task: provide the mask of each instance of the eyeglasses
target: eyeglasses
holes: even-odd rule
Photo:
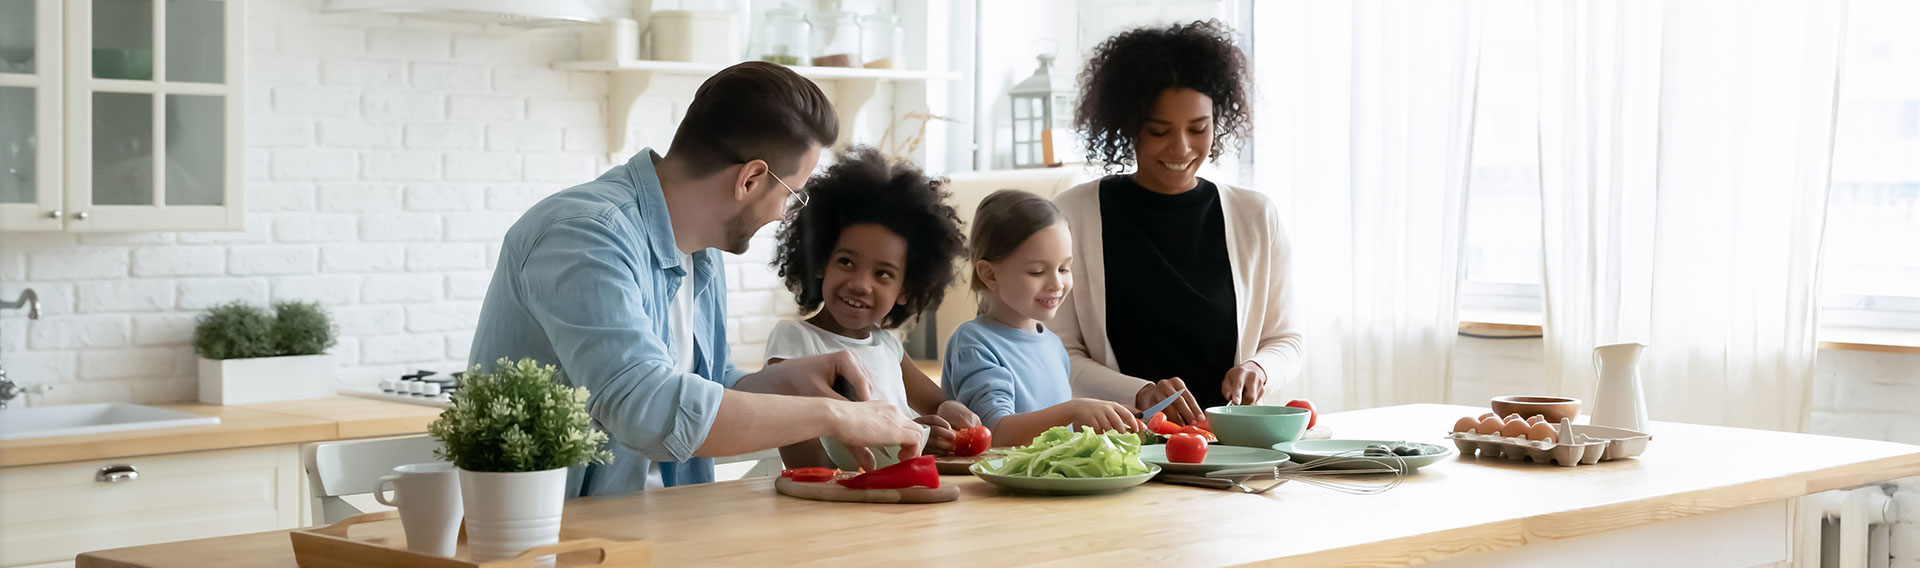
[[[791,193],[792,202],[797,204],[798,207],[805,207],[810,201],[807,194],[797,191],[787,184],[776,174],[769,169],[767,173]]]

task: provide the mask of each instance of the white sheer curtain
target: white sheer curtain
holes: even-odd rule
[[[1278,390],[1275,397],[1310,397],[1331,410],[1416,402],[1443,402],[1448,393],[1457,325],[1456,295],[1480,25],[1479,4],[1470,0],[1261,3],[1254,6],[1257,116],[1254,157],[1257,186],[1271,194],[1289,220],[1308,354],[1301,380]]]
[[[1814,350],[1816,269],[1825,213],[1844,0],[1689,0],[1654,4],[1559,2],[1539,5],[1543,224],[1550,388],[1583,398],[1592,394],[1591,346],[1619,341],[1643,341],[1650,345],[1642,368],[1650,415],[1654,419],[1795,430],[1807,424]]]

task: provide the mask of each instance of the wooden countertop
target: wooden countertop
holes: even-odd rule
[[[7,467],[137,456],[403,434],[425,432],[425,426],[440,414],[438,408],[377,400],[345,397],[332,397],[319,399],[229,406],[188,403],[152,405],[220,418],[222,423],[215,425],[0,441],[0,467]]]
[[[1571,468],[1494,459],[1451,458],[1424,468],[1399,488],[1377,496],[1352,496],[1294,483],[1259,496],[1153,483],[1118,494],[1053,498],[1009,493],[970,477],[944,477],[964,491],[960,502],[917,506],[812,502],[777,496],[769,478],[701,485],[569,502],[564,521],[574,529],[652,542],[656,565],[961,565],[989,559],[998,566],[1070,561],[1079,564],[1213,566],[1242,564],[1403,566],[1463,554],[1606,532],[1920,473],[1920,446],[1842,438],[1655,422],[1655,437],[1642,457]],[[78,557],[78,567],[296,566],[285,530],[86,553]],[[1322,420],[1341,438],[1434,440],[1459,417],[1486,411],[1479,407],[1412,405],[1326,415]],[[396,526],[375,526],[369,530],[398,531]]]

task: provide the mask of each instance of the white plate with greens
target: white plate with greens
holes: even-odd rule
[[[998,467],[1004,458],[981,461],[969,469],[975,476],[992,484],[1016,491],[1050,494],[1087,494],[1119,491],[1143,484],[1161,472],[1160,466],[1150,463],[1146,464],[1147,473],[1116,477],[1032,477],[1013,475],[998,475],[985,472],[991,468]]]
[[[1019,491],[1056,494],[1076,494],[1118,491],[1145,483],[1161,471],[1161,467],[1141,461],[1140,439],[1136,434],[1114,432],[1096,433],[1089,427],[1076,432],[1066,427],[1054,427],[1036,437],[1031,444],[1006,449],[1003,456],[979,461],[968,469],[974,475],[992,484]]]

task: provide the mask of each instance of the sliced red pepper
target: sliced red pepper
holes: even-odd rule
[[[783,470],[780,475],[798,482],[824,482],[833,481],[839,472],[837,469],[817,467],[809,467]]]
[[[933,488],[939,488],[939,474],[933,455],[924,455],[848,479],[838,481],[839,484],[852,489],[900,489],[918,486]]]
[[[1211,432],[1198,426],[1186,426],[1178,430],[1175,434],[1190,434],[1204,439],[1211,443],[1217,443],[1217,437]]]
[[[1165,436],[1169,436],[1181,432],[1181,426],[1167,419],[1164,412],[1158,412],[1148,420],[1147,427],[1151,432]]]

